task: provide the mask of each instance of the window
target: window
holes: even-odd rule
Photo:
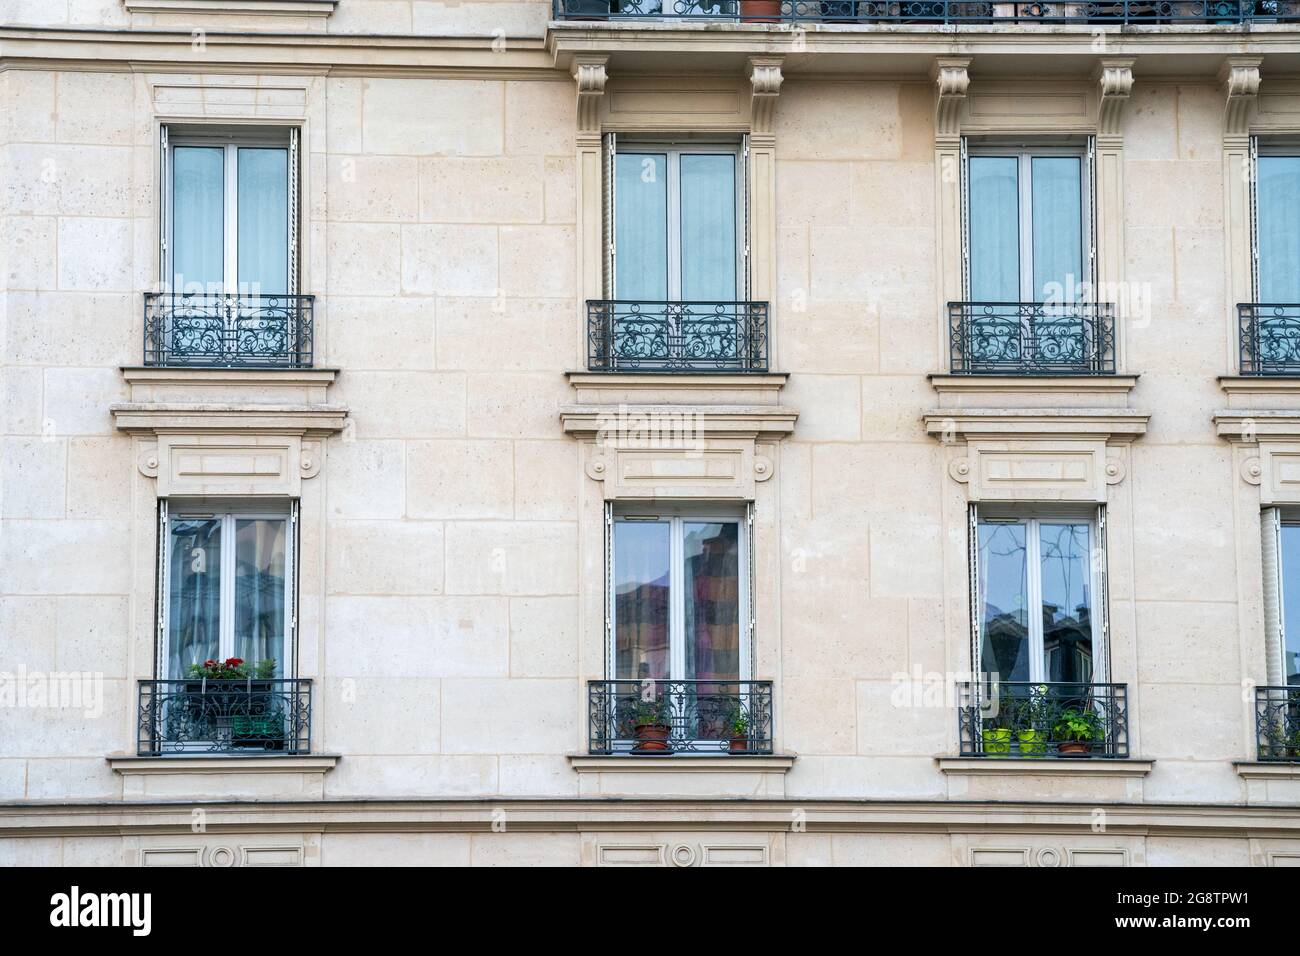
[[[297,130],[227,134],[164,127],[162,133],[164,176],[162,255],[163,275],[175,293],[194,295],[282,296],[296,291]]]
[[[750,667],[747,518],[741,515],[686,509],[675,512],[627,513],[611,515],[610,619],[610,676],[617,680],[664,680],[733,681],[748,677]]]
[[[730,302],[745,298],[743,239],[744,149],[739,145],[696,143],[616,143],[611,134],[608,145],[612,158],[612,172],[609,176],[613,210],[613,235],[607,238],[611,262],[609,298],[622,300]]]
[[[1266,647],[1269,658],[1267,665],[1268,684],[1300,686],[1300,513],[1267,507],[1263,512],[1264,615],[1268,637]]]
[[[296,621],[293,597],[296,511],[289,507],[213,510],[200,504],[190,507],[163,501],[160,510],[161,559],[160,564],[160,678],[181,679],[192,664],[235,657],[251,662],[276,661],[274,673],[260,676],[290,677],[292,637]]]
[[[1300,304],[1300,147],[1265,147],[1258,150],[1255,195],[1255,235],[1256,293],[1257,301],[1265,303]]]
[[[1082,285],[1091,281],[1091,200],[1086,166],[1091,147],[1040,147],[1029,150],[991,147],[971,147],[966,158],[966,208],[967,224],[966,263],[968,299],[979,302],[1075,302],[1092,296],[1080,294]]]
[[[976,626],[976,670],[1004,681],[1086,683],[1104,679],[1103,622],[1104,608],[1101,601],[1099,527],[1104,527],[1100,517],[1047,513],[1040,515],[973,515],[976,574],[974,618]]]

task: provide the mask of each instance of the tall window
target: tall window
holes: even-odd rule
[[[1261,150],[1257,161],[1256,208],[1257,298],[1262,303],[1300,304],[1300,149],[1293,148],[1288,151]]]
[[[724,145],[620,144],[614,157],[614,257],[613,299],[650,301],[732,301],[743,298],[742,244],[743,224],[739,197],[743,195],[740,148]]]
[[[161,526],[163,532],[160,588],[162,596],[162,678],[184,678],[190,665],[236,657],[250,663],[275,661],[275,677],[291,676],[290,638],[293,622],[292,595],[294,559],[292,512],[260,510],[217,512],[164,504]]]
[[[164,130],[164,156],[168,170],[167,195],[164,205],[164,275],[170,279],[173,292],[188,294],[282,295],[293,292],[292,233],[295,199],[293,138],[283,135],[212,136]]]
[[[697,512],[615,515],[612,524],[611,612],[611,659],[613,679],[664,680],[735,680],[747,677],[749,667],[746,523],[743,516]]]
[[[967,161],[968,269],[969,299],[984,302],[1074,302],[1080,300],[1079,287],[1090,278],[1090,202],[1086,172],[1086,152],[1082,149],[1044,147],[1028,151],[990,148],[970,149]]]
[[[1019,517],[980,516],[976,523],[978,670],[1007,681],[1087,683],[1101,677],[1102,665],[1098,577],[1093,556],[1096,538],[1096,522],[1090,518],[1069,516]]]
[[[1283,623],[1281,673],[1283,683],[1300,686],[1300,521],[1289,520],[1282,523],[1280,532]]]

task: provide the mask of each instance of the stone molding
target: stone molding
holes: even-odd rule
[[[935,759],[937,766],[944,774],[957,775],[986,776],[990,775],[1007,776],[1025,775],[1082,777],[1146,777],[1154,767],[1154,760],[1132,759],[1048,759],[1014,758],[965,758],[943,757]]]
[[[296,16],[327,17],[334,12],[339,0],[124,0],[124,8],[131,13],[154,14],[220,14]]]
[[[579,791],[582,797],[698,797],[713,796],[718,798],[739,797],[783,798],[785,794],[784,778],[796,759],[795,755],[735,756],[720,754],[715,756],[682,756],[641,758],[629,755],[570,755],[567,762],[579,776]]]
[[[1030,439],[1099,440],[1109,444],[1126,444],[1144,435],[1151,414],[1130,409],[1046,408],[947,408],[928,411],[923,415],[927,433],[945,440],[970,439]]]
[[[323,777],[342,759],[336,754],[281,756],[179,755],[144,757],[128,755],[110,755],[106,758],[112,770],[123,778],[123,799],[171,798],[198,796],[214,799],[229,799],[243,794],[265,798],[277,797],[324,800]]]

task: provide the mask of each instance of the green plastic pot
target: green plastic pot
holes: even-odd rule
[[[1025,729],[1017,732],[1018,751],[1021,756],[1032,757],[1040,757],[1046,754],[1047,736],[1044,731],[1032,729]]]
[[[1012,733],[1009,728],[987,728],[982,731],[983,743],[983,751],[986,756],[997,757],[1004,757],[1009,756],[1011,747],[1011,737]]]

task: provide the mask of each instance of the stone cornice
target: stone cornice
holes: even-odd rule
[[[125,9],[131,13],[154,14],[189,14],[210,15],[219,14],[327,17],[334,12],[339,0],[123,0]]]
[[[662,430],[680,430],[684,425],[702,438],[720,438],[779,439],[793,432],[797,414],[794,410],[778,405],[711,405],[703,404],[635,405],[618,404],[570,406],[560,409],[560,417],[565,433],[581,438],[592,438],[612,434],[637,434]]]
[[[1146,777],[1153,769],[1154,761],[1139,759],[1095,759],[971,758],[956,758],[947,757],[935,759],[939,769],[948,775],[967,775],[1087,777]]]
[[[927,376],[936,392],[963,395],[998,393],[1016,393],[1049,395],[1082,393],[1097,394],[1128,394],[1136,385],[1139,375],[1067,375],[1053,376],[995,375],[957,375],[946,373],[935,373]]]
[[[1261,439],[1277,441],[1300,441],[1300,409],[1227,409],[1215,412],[1213,419],[1218,436],[1235,443],[1253,444]]]
[[[244,832],[257,828],[282,832],[489,832],[502,807],[508,811],[511,831],[543,832],[641,828],[700,831],[789,831],[792,810],[799,809],[808,832],[884,832],[973,833],[985,831],[1087,833],[1094,821],[1094,808],[1105,807],[1107,832],[1136,835],[1300,837],[1300,815],[1289,805],[1017,801],[714,798],[706,799],[577,798],[551,800],[492,797],[481,799],[336,800],[322,799],[204,800],[207,833]],[[194,800],[175,799],[75,803],[67,801],[0,805],[0,835],[37,836],[192,832]]]
[[[947,441],[979,439],[996,440],[1017,438],[1077,440],[1100,440],[1110,443],[1128,443],[1145,434],[1150,413],[1129,409],[1025,408],[952,408],[931,410],[923,415],[927,433]]]
[[[131,435],[260,433],[309,437],[322,437],[343,431],[348,414],[348,406],[327,404],[187,403],[130,402],[110,405],[110,411],[118,429]]]

